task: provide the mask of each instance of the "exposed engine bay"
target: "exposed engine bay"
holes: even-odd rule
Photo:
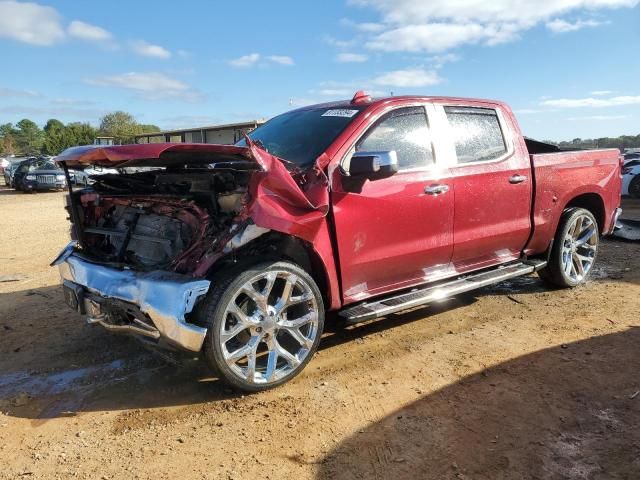
[[[73,193],[81,228],[75,230],[84,255],[97,262],[144,271],[165,270],[191,274],[199,264],[213,258],[247,221],[241,214],[247,201],[248,184],[252,170],[187,168],[178,170],[160,169],[128,173],[97,175],[91,188]]]

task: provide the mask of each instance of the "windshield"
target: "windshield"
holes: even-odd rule
[[[19,167],[21,172],[32,172],[42,170],[59,170],[55,163],[49,160],[43,160],[38,160],[26,162]]]
[[[362,106],[350,106],[346,108],[316,108],[291,111],[275,117],[248,134],[251,139],[271,154],[294,163],[302,167],[311,166],[318,156],[324,152],[337,137],[353,120],[362,109]],[[235,145],[246,146],[246,141],[243,139]]]

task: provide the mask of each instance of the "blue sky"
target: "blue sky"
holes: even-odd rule
[[[140,0],[125,2],[85,2],[66,0],[32,3],[0,0],[0,123],[15,122],[27,116],[42,124],[52,117],[67,121],[88,121],[96,125],[101,114],[118,109],[129,111],[141,122],[172,128],[266,118],[296,106],[350,97],[361,87],[377,95],[406,93],[496,98],[511,103],[526,134],[541,139],[568,139],[640,133],[640,0],[330,0],[321,2],[265,1],[226,2],[190,1],[168,3]]]

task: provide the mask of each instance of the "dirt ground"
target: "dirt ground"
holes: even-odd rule
[[[536,276],[522,278],[430,307],[347,329],[330,328],[309,367],[293,382],[273,391],[247,396],[239,395],[211,376],[202,362],[186,359],[174,365],[145,350],[133,339],[112,335],[86,324],[63,305],[56,271],[47,265],[67,242],[68,227],[60,193],[26,195],[0,189],[0,445],[0,478],[75,478],[98,479],[142,478],[227,479],[275,478],[380,479],[640,479],[640,244],[604,240],[593,281],[573,291],[546,290]],[[625,201],[627,214],[640,220],[640,205]]]

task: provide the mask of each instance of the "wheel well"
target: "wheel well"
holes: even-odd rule
[[[285,260],[296,264],[312,276],[322,293],[325,305],[329,305],[328,301],[329,297],[328,282],[323,263],[318,255],[308,243],[295,237],[272,231],[248,243],[226,255],[216,262],[209,271],[207,275],[210,279],[215,277],[217,272],[231,268],[241,270],[250,265],[268,260]]]
[[[564,209],[577,208],[582,208],[587,210],[593,214],[597,221],[601,232],[605,230],[605,210],[604,203],[600,195],[593,193],[587,193],[578,196],[571,200]]]

